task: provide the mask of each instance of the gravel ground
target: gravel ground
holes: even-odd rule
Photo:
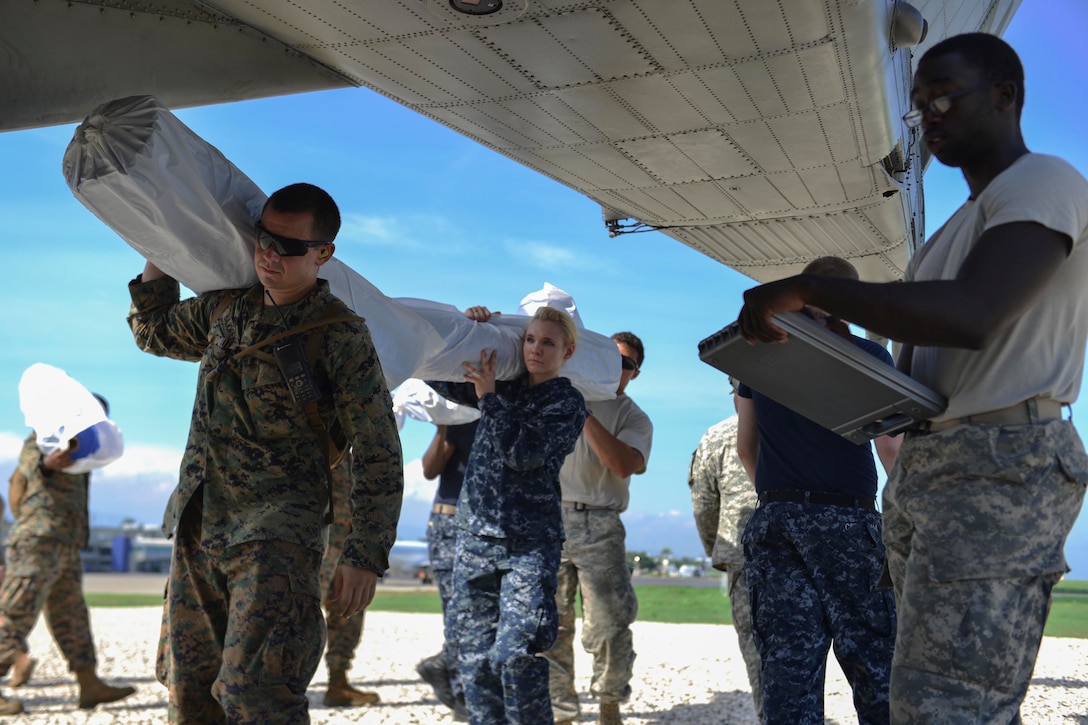
[[[731,625],[675,625],[639,622],[634,625],[637,656],[633,697],[622,709],[626,725],[669,723],[697,725],[723,723],[745,725],[756,722],[744,669]],[[99,674],[110,683],[131,683],[139,690],[128,699],[86,713],[76,708],[77,689],[45,626],[40,623],[30,637],[31,654],[40,660],[31,683],[16,690],[4,686],[4,694],[22,699],[29,713],[10,718],[11,722],[108,724],[163,723],[166,719],[166,691],[154,680],[153,669],[160,611],[147,608],[92,608],[91,615],[100,658]],[[436,651],[441,635],[440,615],[375,612],[368,616],[366,632],[350,678],[357,687],[378,690],[383,700],[381,705],[360,709],[328,709],[321,702],[328,676],[323,664],[317,671],[309,693],[314,724],[423,725],[452,722],[449,711],[438,703],[414,672],[415,662]],[[1026,725],[1088,724],[1088,640],[1046,638],[1023,713]],[[829,665],[826,700],[827,722],[845,725],[856,721],[846,682],[833,662]],[[587,691],[590,660],[576,645],[576,667],[581,691]],[[596,722],[597,705],[584,696],[581,723]]]

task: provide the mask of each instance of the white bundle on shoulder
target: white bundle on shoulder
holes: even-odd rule
[[[257,283],[252,253],[256,242],[254,224],[262,212],[267,196],[222,154],[192,131],[152,96],[137,96],[101,104],[78,127],[64,155],[63,170],[67,182],[76,198],[144,257],[194,292],[244,287]],[[319,269],[319,276],[328,280],[332,292],[366,320],[390,390],[411,378],[462,380],[464,361],[478,362],[480,348],[498,349],[501,379],[509,379],[522,372],[520,335],[526,319],[511,315],[497,317],[493,323],[474,323],[453,307],[437,303],[390,298],[334,256]],[[613,399],[620,375],[620,356],[609,338],[584,331],[575,354],[562,371],[588,400]],[[546,287],[542,296],[558,298],[566,294]]]
[[[72,474],[85,473],[104,466],[118,459],[123,454],[124,444],[121,430],[107,415],[99,400],[81,384],[59,368],[42,363],[35,363],[26,369],[21,377],[18,388],[21,408],[27,425],[35,429],[37,447],[46,456],[58,450],[70,450],[73,464],[62,470]]]
[[[99,105],[76,129],[63,157],[63,173],[70,188],[79,201],[144,257],[195,292],[248,287],[257,282],[253,261],[253,222],[260,217],[266,197],[255,183],[151,96],[134,96]]]
[[[403,382],[393,393],[393,410],[397,420],[398,429],[402,428],[406,417],[411,419],[438,425],[458,425],[468,423],[479,419],[480,412],[475,408],[454,403],[440,395],[423,381],[415,378]]]

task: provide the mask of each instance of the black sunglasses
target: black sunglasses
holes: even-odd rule
[[[632,371],[639,371],[639,366],[635,360],[625,355],[621,355],[621,363],[622,369]]]
[[[257,243],[264,251],[272,247],[278,255],[285,257],[304,256],[310,248],[323,246],[329,242],[299,240],[273,234],[265,229],[258,220],[255,225]]]

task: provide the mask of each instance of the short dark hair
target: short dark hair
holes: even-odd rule
[[[945,39],[932,46],[922,57],[920,63],[928,58],[946,55],[959,54],[971,65],[980,71],[985,79],[993,82],[1008,81],[1014,82],[1018,90],[1016,105],[1017,114],[1022,110],[1025,98],[1024,70],[1018,54],[1008,43],[995,35],[977,32],[957,35]]]
[[[97,393],[92,393],[93,397],[95,397],[102,407],[107,417],[109,416],[110,408],[107,399],[103,396]]]
[[[614,342],[624,344],[632,348],[636,352],[638,368],[641,369],[645,356],[644,347],[640,337],[629,331],[624,331],[613,334],[611,338]]]
[[[803,270],[803,274],[813,274],[834,277],[856,280],[860,279],[856,269],[851,263],[844,259],[833,256],[825,256],[816,259],[809,263]]]
[[[277,211],[291,214],[300,213],[311,213],[313,217],[313,232],[315,239],[311,241],[333,242],[337,236],[341,223],[340,213],[337,205],[330,195],[322,189],[314,185],[306,183],[296,183],[285,187],[273,193],[266,202],[265,208],[271,208]]]

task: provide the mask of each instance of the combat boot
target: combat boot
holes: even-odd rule
[[[29,657],[26,653],[21,652],[17,655],[12,667],[12,674],[10,684],[13,687],[20,687],[28,683],[36,666],[37,660]]]
[[[600,706],[598,723],[601,725],[622,725],[622,721],[620,715],[618,703],[602,703]]]
[[[354,688],[348,683],[346,671],[342,670],[331,670],[329,674],[329,683],[324,699],[324,704],[329,707],[352,707],[373,705],[380,703],[380,697],[377,692],[361,691]]]
[[[13,715],[23,713],[24,711],[22,702],[15,700],[10,700],[1,695],[0,696],[0,715]]]
[[[79,709],[92,709],[98,705],[116,701],[134,694],[135,688],[130,686],[116,687],[108,685],[100,680],[93,668],[76,671],[77,679],[80,687],[79,702]]]
[[[457,701],[454,695],[450,681],[450,674],[445,662],[445,658],[442,652],[420,661],[416,666],[416,670],[420,677],[432,687],[435,695],[442,704],[456,711]]]

